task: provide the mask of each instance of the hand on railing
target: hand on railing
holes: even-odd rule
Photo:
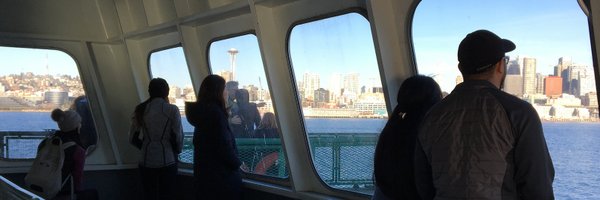
[[[245,162],[242,162],[242,166],[241,164],[240,169],[241,170],[244,172],[248,173],[249,172],[249,168],[247,166]]]

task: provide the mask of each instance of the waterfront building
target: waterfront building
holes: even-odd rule
[[[60,106],[66,103],[68,103],[69,99],[68,98],[68,92],[64,91],[53,90],[49,91],[46,91],[44,94],[44,101],[48,104],[52,105],[53,106]]]
[[[588,92],[590,93],[586,93],[582,98],[582,104],[585,106],[589,107],[598,108],[598,104],[597,93],[595,92]]]
[[[561,97],[559,98],[553,99],[549,99],[547,103],[547,105],[558,105],[570,107],[580,107],[582,104],[581,99],[578,98],[573,95],[563,93]]]

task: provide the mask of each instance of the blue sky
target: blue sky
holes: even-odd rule
[[[512,52],[506,54],[512,57],[521,56],[529,56],[537,59],[537,72],[547,75],[553,73],[553,68],[562,56],[571,57],[575,63],[592,66],[592,60],[587,19],[575,0],[513,0],[497,1],[485,0],[437,1],[423,0],[417,9],[414,17],[413,26],[414,45],[419,73],[427,75],[435,75],[443,90],[449,91],[453,89],[456,76],[458,75],[456,54],[458,45],[465,35],[477,29],[487,29],[494,32],[501,37],[513,41],[518,47]]]
[[[550,75],[560,56],[572,57],[575,63],[591,66],[592,60],[587,21],[576,0],[507,0],[503,1],[481,0],[423,0],[417,8],[414,18],[412,34],[419,73],[435,77],[445,91],[452,91],[456,76],[460,74],[457,68],[456,52],[458,44],[466,34],[478,29],[487,29],[496,33],[501,37],[512,40],[517,46],[515,51],[508,53],[511,57],[528,56],[537,58],[537,72]],[[378,76],[377,64],[370,27],[367,20],[359,14],[351,13],[340,16],[299,25],[292,29],[289,46],[291,61],[296,78],[300,81],[305,72],[317,73],[321,75],[321,86],[326,87],[331,73],[359,73],[363,82],[368,78]],[[261,76],[263,87],[267,87],[256,36],[249,34],[212,43],[210,49],[210,61],[213,73],[229,68],[229,55],[226,51],[231,48],[238,48],[237,78],[243,85],[250,84],[258,85],[258,77]],[[45,67],[47,63],[50,74],[61,74],[78,75],[75,63],[67,54],[57,51],[6,48],[0,47],[0,76],[29,71],[42,74],[48,73]],[[152,54],[151,61],[153,76],[166,78],[172,85],[184,86],[190,84],[187,68],[181,47]]]
[[[33,72],[36,74],[49,74],[53,75],[64,74],[74,76],[79,76],[77,66],[72,57],[62,51],[54,50],[8,47],[0,47],[0,76],[11,74],[19,74],[22,72]]]

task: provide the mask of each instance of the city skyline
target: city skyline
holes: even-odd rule
[[[517,44],[516,50],[507,54],[512,57],[528,55],[537,59],[537,72],[546,75],[551,73],[559,57],[570,56],[574,61],[583,65],[592,66],[592,60],[587,19],[575,1],[554,1],[541,7],[535,0],[516,1],[486,2],[471,0],[457,1],[423,1],[418,5],[413,19],[412,36],[417,68],[420,74],[432,76],[438,81],[444,91],[449,92],[453,89],[456,75],[460,75],[457,68],[456,49],[461,39],[468,33],[478,29],[490,29],[500,36],[511,40]],[[298,25],[290,31],[289,52],[296,82],[300,80],[302,73],[308,71],[322,74],[339,73],[351,70],[366,76],[379,76],[373,41],[369,22],[361,14],[351,13]],[[230,68],[228,50],[235,47],[238,51],[237,60],[238,81],[247,85],[258,85],[259,76],[263,85],[267,83],[258,42],[255,34],[247,34],[214,42],[209,45],[209,61],[212,73],[216,74],[221,69]],[[0,75],[28,72],[48,71],[52,74],[78,75],[76,62],[67,54],[56,50],[48,50],[0,47],[0,57],[3,61],[0,65]],[[182,51],[177,50],[168,53],[170,58],[160,63],[165,66],[159,74],[168,79],[169,83],[183,87],[192,83],[181,73],[190,74]]]

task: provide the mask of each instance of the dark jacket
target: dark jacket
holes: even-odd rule
[[[279,133],[277,128],[261,128],[255,130],[253,136],[255,138],[280,138]]]
[[[415,155],[416,182],[420,195],[426,199],[554,199],[552,185],[554,174],[554,168],[546,144],[540,120],[534,108],[528,103],[499,90],[488,81],[466,81],[457,86],[453,92],[430,110],[421,125]]]
[[[193,140],[194,148],[194,177],[196,197],[204,199],[239,199],[241,194],[241,177],[239,169],[241,162],[238,157],[238,153],[234,136],[230,130],[225,112],[215,104],[206,105],[195,103],[186,103],[186,114],[188,122],[195,127]]]
[[[239,102],[241,103],[237,103],[237,111],[231,111],[232,117],[237,115],[241,120],[241,124],[237,125],[235,124],[231,124],[232,131],[236,137],[248,138],[253,137],[252,135],[255,129],[260,123],[261,118],[255,103],[243,103]]]

